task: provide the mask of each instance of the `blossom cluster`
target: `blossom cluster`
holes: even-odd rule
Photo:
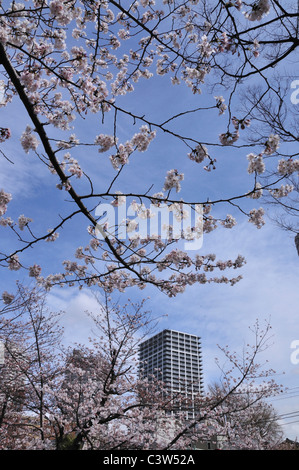
[[[266,15],[270,12],[271,5],[269,0],[258,0],[252,5],[252,9],[251,11],[246,13],[245,15],[248,20],[253,21],[259,21]]]
[[[239,138],[239,131],[235,131],[234,134],[228,131],[225,133],[221,133],[219,136],[220,143],[225,146],[227,146],[231,145],[236,142]]]
[[[28,153],[30,149],[31,150],[35,151],[37,148],[39,144],[39,142],[37,138],[32,132],[33,132],[31,127],[27,126],[24,132],[22,133],[21,138],[21,144],[25,152]]]
[[[287,185],[281,185],[281,187],[279,188],[270,189],[269,191],[271,195],[275,198],[280,198],[288,196],[294,189],[294,186],[289,184],[285,184]]]
[[[2,189],[1,188],[0,195],[0,215],[4,215],[6,213],[7,209],[7,204],[11,201],[12,197],[12,195],[8,193],[7,193]]]
[[[12,303],[15,297],[14,295],[9,293],[6,291],[5,290],[2,294],[2,299],[4,303],[4,304],[8,305]]]
[[[295,172],[299,172],[299,159],[296,159],[290,158],[286,160],[280,160],[278,163],[278,171],[280,175],[289,175]]]
[[[247,158],[249,162],[248,168],[248,172],[249,174],[253,173],[260,174],[264,172],[265,170],[265,164],[263,160],[263,154],[261,153],[258,155],[256,155],[252,153],[251,153],[247,155]]]
[[[69,2],[63,3],[58,0],[51,0],[49,4],[50,13],[53,18],[62,26],[65,26],[69,24],[72,20],[77,18],[80,14],[80,10],[75,8],[74,7],[72,3],[74,2]]]
[[[173,169],[168,171],[165,180],[163,190],[167,191],[173,189],[171,188],[175,188],[177,193],[178,192],[179,192],[181,188],[180,182],[184,179],[184,174],[180,173],[175,169]]]
[[[258,199],[262,197],[263,193],[262,185],[258,182],[256,182],[254,189],[254,190],[248,193],[247,196],[248,197],[252,199]]]
[[[15,254],[15,255],[10,256],[8,260],[8,268],[13,271],[16,271],[20,269],[21,267],[21,266],[18,255]]]
[[[215,96],[216,101],[217,101],[216,105],[219,110],[219,114],[222,115],[225,111],[227,109],[227,105],[223,102],[225,101],[223,97],[224,96]]]
[[[197,163],[199,163],[203,162],[204,159],[209,156],[208,151],[205,145],[203,145],[199,144],[198,146],[189,153],[188,154],[188,158],[189,156],[190,160],[194,161]]]
[[[31,222],[32,222],[32,219],[24,216],[25,215],[20,215],[18,219],[18,223],[20,230],[24,230],[25,227]]]
[[[229,213],[223,221],[221,221],[221,225],[226,228],[230,228],[234,227],[237,223],[235,218],[231,215]]]
[[[233,44],[231,40],[228,36],[226,32],[223,32],[220,37],[219,40],[220,43],[217,49],[220,52],[226,52],[231,50]]]
[[[271,134],[267,140],[265,144],[265,154],[267,155],[271,155],[278,150],[280,143],[280,139],[278,135],[276,134]]]
[[[249,222],[253,224],[259,229],[265,224],[265,221],[263,217],[265,213],[264,209],[262,208],[258,208],[260,209],[252,209],[249,214]]]
[[[249,127],[251,122],[251,121],[249,118],[239,119],[237,117],[233,116],[232,121],[233,124],[235,129],[238,131],[240,127],[243,131],[246,127]]]
[[[249,162],[248,169],[248,173],[251,174],[253,173],[260,174],[264,173],[266,166],[265,168],[264,156],[272,155],[278,149],[280,144],[280,140],[278,135],[271,134],[265,143],[265,147],[262,152],[257,155],[253,153],[247,154],[247,158]],[[278,166],[278,171],[280,171],[279,168]]]
[[[39,277],[41,273],[41,266],[40,266],[36,264],[35,264],[29,268],[29,277],[38,278],[39,278]]]
[[[139,151],[141,152],[145,152],[147,150],[150,143],[155,137],[156,135],[156,131],[150,131],[147,126],[143,126],[140,128],[140,132],[135,134],[131,140],[132,145]]]
[[[116,191],[116,194],[118,194],[111,203],[112,206],[117,207],[123,205],[126,201],[126,197],[122,195],[123,194],[119,191]]]
[[[124,165],[128,164],[129,160],[129,156],[133,153],[134,149],[130,141],[128,141],[124,144],[119,144],[117,148],[117,152],[116,154],[112,154],[109,158],[114,169],[117,170]]]
[[[1,143],[10,138],[11,137],[11,133],[10,129],[6,128],[4,128],[0,127],[0,143]]]
[[[66,153],[64,156],[64,160],[62,164],[62,166],[67,165],[67,168],[69,172],[70,173],[78,178],[81,178],[83,174],[83,172],[78,162],[75,158],[72,157],[70,153]]]
[[[95,144],[100,145],[99,151],[100,153],[105,152],[115,145],[117,149],[117,153],[109,156],[112,165],[114,169],[118,170],[122,165],[128,164],[130,155],[136,150],[140,152],[145,152],[148,148],[151,142],[156,136],[156,131],[150,131],[148,127],[144,125],[140,127],[140,132],[134,134],[132,138],[128,142],[118,144],[112,136],[102,134],[97,136],[95,140]]]
[[[98,150],[100,153],[108,151],[109,149],[115,145],[115,140],[114,136],[113,136],[101,134],[97,136],[96,137],[94,143],[100,146],[99,150]]]
[[[48,232],[49,234],[46,239],[47,242],[54,242],[59,237],[59,233],[57,232],[52,231],[54,230],[49,229]]]

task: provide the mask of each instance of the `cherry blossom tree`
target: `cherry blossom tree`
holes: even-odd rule
[[[28,289],[18,284],[17,294],[13,301],[2,309],[0,315],[0,339],[4,347],[4,362],[1,366],[1,389],[0,393],[1,407],[1,448],[8,449],[12,448],[19,449],[35,448],[44,449],[47,437],[47,413],[49,406],[47,395],[47,387],[53,387],[60,370],[59,361],[57,357],[59,350],[59,342],[62,331],[58,323],[59,314],[46,312],[45,295],[36,289]]]
[[[217,260],[216,254],[195,255],[182,247],[182,241],[195,241],[219,227],[232,228],[237,224],[235,210],[260,229],[264,223],[264,208],[254,204],[266,192],[277,198],[288,197],[293,188],[283,180],[298,173],[297,151],[287,144],[297,139],[296,134],[282,127],[283,110],[280,105],[273,121],[270,112],[262,117],[269,125],[249,142],[247,137],[254,123],[259,123],[258,110],[268,110],[268,102],[276,99],[282,105],[284,95],[271,76],[274,67],[287,64],[296,52],[298,41],[298,8],[292,3],[283,6],[279,1],[261,0],[253,2],[146,0],[127,2],[112,0],[80,1],[30,0],[22,2],[0,2],[0,65],[3,112],[18,106],[26,118],[21,134],[3,122],[1,129],[1,157],[13,163],[13,159],[6,150],[10,141],[19,142],[25,158],[35,158],[39,165],[46,168],[53,183],[53,193],[59,191],[68,198],[61,198],[50,227],[40,220],[37,228],[28,209],[14,219],[10,215],[11,195],[4,187],[0,193],[1,229],[10,238],[11,246],[1,249],[0,265],[12,271],[24,269],[45,289],[57,284],[98,286],[109,291],[135,286],[143,288],[149,283],[172,297],[184,291],[187,285],[213,283],[235,284],[242,276],[222,276],[222,270],[235,270],[246,262],[241,255],[232,260]],[[222,187],[213,200],[208,194],[188,193],[188,197],[181,197],[188,174],[183,172],[183,167],[200,178],[206,173],[211,189],[216,175],[228,151],[238,159],[247,162],[246,186],[230,194]],[[146,84],[152,81],[166,91],[173,85],[178,97],[187,89],[194,97],[194,108],[178,108],[162,119],[144,106],[133,106],[129,98],[141,90],[146,97]],[[126,212],[118,224],[103,219],[102,206],[107,212],[107,204],[120,213],[128,200],[131,213],[148,222],[162,208],[181,223],[190,209],[196,220],[176,238],[173,223],[169,223],[166,239],[158,233],[141,236],[136,221],[129,218]],[[164,174],[143,183],[142,179],[127,186],[126,182],[142,157],[145,173],[152,163],[152,148],[156,150],[165,137],[168,143],[177,142],[176,162]],[[75,229],[77,248],[62,261],[57,254],[56,272],[49,272],[37,253],[37,248],[46,243],[54,261],[55,243],[75,220],[80,220],[80,230]],[[188,124],[189,135],[181,130],[191,117],[193,122],[203,117],[219,121],[219,129],[210,139]],[[251,104],[239,98],[246,85],[261,87],[260,96]],[[240,166],[235,162],[230,171],[240,174]],[[104,178],[96,177],[95,167],[103,170]],[[29,248],[35,248],[36,259],[30,249],[30,260],[26,255]],[[127,233],[125,238],[119,236],[123,229]]]
[[[240,357],[235,353],[231,354],[227,348],[222,348],[226,361],[226,368],[222,367],[221,388],[191,397],[196,416],[186,421],[186,411],[189,405],[184,392],[170,394],[166,385],[156,376],[143,378],[139,373],[138,348],[140,341],[156,327],[156,321],[144,308],[144,304],[129,303],[121,307],[106,296],[99,304],[98,311],[92,313],[95,323],[95,335],[89,346],[77,344],[65,349],[61,342],[61,329],[57,321],[57,314],[46,311],[44,293],[25,289],[19,286],[22,303],[19,307],[15,304],[13,314],[3,311],[1,317],[1,340],[5,345],[5,363],[1,367],[0,395],[1,413],[1,449],[74,449],[110,449],[184,449],[210,439],[217,435],[225,436],[227,445],[234,448],[269,448],[269,433],[256,433],[257,426],[254,422],[257,407],[269,397],[280,392],[280,386],[273,380],[273,371],[261,367],[257,360],[258,353],[264,353],[269,341],[269,324],[264,330],[257,324],[254,329],[254,343]],[[179,410],[177,405],[180,401],[187,407]]]

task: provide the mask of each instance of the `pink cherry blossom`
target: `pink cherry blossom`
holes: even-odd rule
[[[6,193],[2,188],[0,191],[0,215],[4,215],[6,213],[7,209],[7,204],[11,201],[12,197],[12,195],[8,193]]]
[[[254,3],[252,7],[252,11],[245,14],[246,18],[251,21],[259,21],[266,15],[270,12],[270,8],[271,8],[269,0],[258,0],[258,1]]]
[[[37,137],[31,132],[33,132],[31,127],[27,126],[25,130],[21,136],[21,143],[24,150],[27,154],[30,150],[36,150],[39,144]]]
[[[8,305],[12,303],[15,297],[13,294],[10,294],[6,291],[5,290],[2,294],[2,299],[4,303],[4,304]]]

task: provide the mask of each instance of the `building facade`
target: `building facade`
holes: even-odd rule
[[[202,363],[201,342],[198,336],[173,330],[166,329],[140,344],[139,352],[140,376],[149,378],[154,377],[161,381],[165,384],[168,391],[174,398],[179,397],[176,403],[177,408],[186,412],[186,418],[193,418],[196,413],[196,409],[195,398],[203,394],[203,382]]]

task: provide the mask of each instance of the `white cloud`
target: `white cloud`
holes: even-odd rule
[[[67,287],[63,289],[59,288],[54,289],[48,294],[47,301],[50,310],[64,312],[61,323],[64,328],[64,340],[66,344],[79,343],[87,344],[90,337],[93,337],[93,331],[94,323],[87,313],[94,313],[99,312],[100,306],[94,295],[89,290],[85,289],[81,290],[68,288]]]

